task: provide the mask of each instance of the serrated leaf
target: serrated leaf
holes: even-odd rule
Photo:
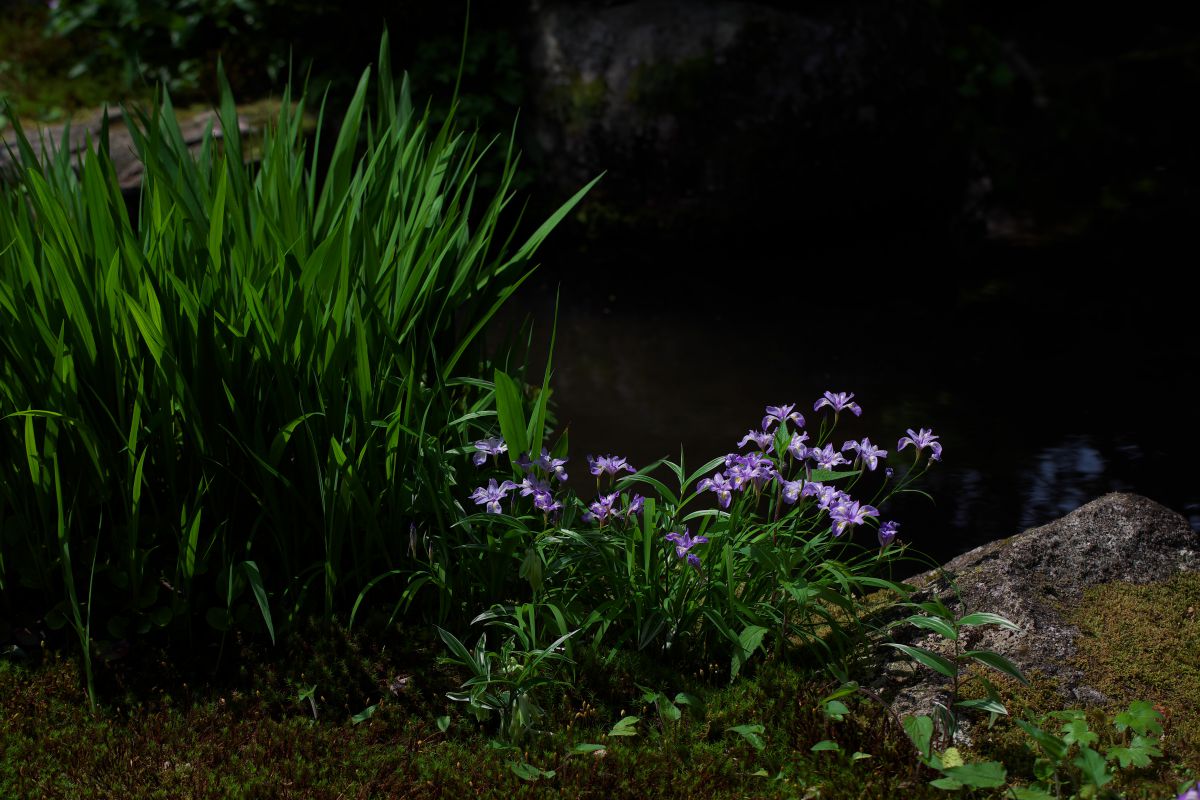
[[[1162,716],[1148,701],[1133,701],[1128,709],[1116,715],[1114,722],[1117,731],[1122,732],[1129,728],[1141,736],[1152,735],[1158,736],[1162,734]]]
[[[1086,719],[1082,717],[1078,717],[1073,719],[1062,726],[1063,739],[1068,745],[1078,743],[1085,746],[1089,746],[1099,740],[1098,735],[1090,730]]]
[[[961,755],[960,751],[954,747],[950,747],[943,752],[941,757],[943,768],[947,768],[963,766],[965,762]]]
[[[1109,772],[1105,760],[1097,751],[1085,746],[1081,746],[1079,755],[1072,762],[1084,775],[1087,781],[1099,789],[1111,781],[1113,777]]]

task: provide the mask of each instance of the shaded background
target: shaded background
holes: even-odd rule
[[[902,523],[901,537],[939,559],[1054,518],[1109,490],[1136,490],[1182,513],[1200,530],[1200,489],[1191,440],[1197,372],[1194,229],[1200,204],[1195,105],[1200,95],[1200,23],[1182,3],[1150,2],[1103,11],[1083,2],[986,4],[949,0],[748,3],[693,0],[626,2],[475,2],[463,68],[461,112],[489,131],[507,131],[517,111],[534,220],[602,170],[604,179],[543,251],[544,267],[512,302],[498,332],[533,317],[535,349],[546,349],[557,295],[560,301],[554,385],[559,423],[569,427],[576,479],[585,476],[583,454],[617,452],[638,465],[685,448],[693,465],[731,449],[769,404],[796,402],[805,413],[824,389],[854,391],[866,411],[845,437],[867,435],[891,449],[907,427],[931,427],[942,436],[946,456],[925,487],[936,497],[888,509]],[[411,69],[417,97],[432,96],[441,114],[458,72],[465,3],[283,3],[276,0],[41,3],[0,0],[0,89],[19,115],[52,123],[105,101],[147,97],[152,81],[165,81],[181,104],[212,102],[218,55],[245,101],[279,90],[289,70],[328,90],[335,110],[375,52],[385,19],[394,38],[394,63]]]

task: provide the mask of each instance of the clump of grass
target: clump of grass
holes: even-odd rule
[[[488,143],[457,128],[453,113],[437,125],[411,102],[407,83],[392,80],[386,35],[381,44],[375,103],[370,105],[371,71],[364,73],[339,128],[330,132],[321,113],[312,150],[302,134],[308,98],[285,93],[277,122],[262,138],[259,163],[246,164],[233,98],[224,79],[219,131],[209,130],[197,154],[188,150],[166,97],[130,129],[145,170],[138,214],[129,215],[104,137],[75,164],[67,148],[43,158],[19,138],[20,174],[0,199],[0,491],[0,602],[19,625],[44,621],[76,636],[90,687],[94,652],[140,637],[169,642],[220,661],[232,630],[272,640],[312,613],[331,620],[379,577],[413,570],[422,540],[442,543],[432,555],[446,565],[457,556],[454,449],[469,438],[469,422],[492,413],[478,334],[502,303],[532,271],[534,252],[587,188],[521,240],[511,189],[518,159],[508,149],[494,193],[477,192],[477,170]]]

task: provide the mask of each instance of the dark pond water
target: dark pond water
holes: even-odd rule
[[[1181,262],[1173,249],[1154,255],[1143,244],[1103,242],[1042,249],[846,247],[801,257],[782,248],[754,255],[739,241],[701,247],[612,245],[580,253],[563,246],[544,257],[548,267],[516,297],[511,311],[533,315],[537,340],[548,340],[556,290],[561,290],[553,384],[560,423],[569,426],[573,472],[580,492],[592,491],[583,455],[616,452],[638,465],[685,450],[691,466],[732,450],[750,427],[757,427],[766,404],[793,403],[808,415],[823,390],[854,391],[865,412],[835,435],[836,442],[865,435],[892,451],[906,428],[930,427],[940,436],[946,453],[924,485],[936,502],[913,496],[885,510],[902,523],[901,537],[938,560],[1054,519],[1109,491],[1137,491],[1181,513],[1200,531],[1200,472],[1195,465],[1197,365],[1196,296],[1186,280],[1165,268]]]

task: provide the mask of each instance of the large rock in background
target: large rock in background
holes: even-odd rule
[[[962,207],[967,171],[965,150],[953,144],[952,87],[945,71],[938,24],[926,2],[857,0],[836,4],[773,5],[715,0],[624,2],[543,2],[534,2],[528,22],[531,104],[522,122],[528,149],[542,177],[565,192],[608,169],[588,206],[593,217],[611,215],[612,221],[691,232],[717,221],[754,228],[785,224],[815,238],[941,223]]]
[[[1200,537],[1182,516],[1138,494],[1113,493],[1091,502],[1060,519],[1009,538],[984,545],[910,581],[922,589],[912,598],[918,602],[937,594],[951,607],[1002,614],[1020,627],[1019,633],[993,626],[968,629],[966,647],[999,651],[1024,671],[1048,679],[1067,705],[1104,703],[1105,696],[1089,684],[1087,676],[1076,660],[1079,629],[1067,620],[1089,587],[1118,582],[1144,584],[1164,582],[1183,571],[1200,572]],[[949,703],[944,679],[924,667],[913,669],[909,662],[894,661],[884,671],[878,687],[900,715],[929,713],[935,701]],[[896,630],[897,641],[920,645],[949,655],[952,651],[940,637],[908,626]]]

